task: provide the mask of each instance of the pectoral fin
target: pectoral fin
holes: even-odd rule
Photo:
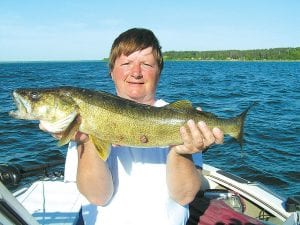
[[[58,145],[61,146],[66,144],[70,142],[71,138],[73,138],[77,131],[79,130],[80,122],[75,118],[74,120],[69,126],[62,134],[62,138],[59,140]]]
[[[43,125],[43,126],[48,132],[53,133],[60,133],[66,130],[75,119],[78,114],[77,111],[74,111],[71,113],[66,117],[58,121],[52,123],[50,122],[45,121],[41,121]]]
[[[110,142],[101,140],[91,135],[89,135],[90,140],[92,141],[96,148],[97,152],[99,156],[102,160],[106,161],[110,153],[111,149],[111,144]]]

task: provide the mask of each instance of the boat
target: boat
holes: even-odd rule
[[[282,197],[274,193],[261,183],[251,182],[235,175],[224,171],[204,163],[202,173],[203,183],[201,193],[203,198],[208,199],[211,207],[213,202],[222,203],[222,212],[229,212],[239,218],[237,223],[228,223],[220,221],[218,224],[253,224],[253,220],[259,222],[255,224],[294,225],[300,225],[300,208],[299,199],[291,197],[287,198]],[[81,203],[82,197],[78,191],[75,182],[71,182],[64,180],[63,176],[50,176],[34,182],[29,186],[20,188],[12,193],[0,182],[0,224],[7,225],[15,224],[26,225],[49,224],[79,225],[83,223],[81,213]],[[4,172],[0,170],[0,179],[8,178],[16,180],[15,174],[8,174],[8,170]],[[200,221],[206,216],[204,211],[204,215],[200,215],[196,220],[195,224],[208,224]],[[192,205],[196,209],[201,207],[195,200]],[[251,222],[244,223],[241,218]]]

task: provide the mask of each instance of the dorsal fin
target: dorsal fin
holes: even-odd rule
[[[192,103],[190,101],[186,100],[178,100],[180,101],[176,101],[171,103],[167,105],[166,106],[166,107],[179,110],[189,110],[193,109]]]

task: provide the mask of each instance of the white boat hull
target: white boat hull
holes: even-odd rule
[[[12,207],[16,214],[30,221],[34,220],[38,223],[24,223],[27,224],[58,224],[73,225],[77,224],[81,207],[82,197],[78,191],[75,182],[65,182],[61,179],[49,180],[38,181],[34,183],[28,188],[19,190],[10,196],[8,190],[1,184],[1,190],[0,200],[6,204],[14,206],[18,204],[18,207]],[[203,191],[208,190],[226,190],[230,192],[238,194],[246,203],[246,209],[243,214],[261,220],[265,220],[269,223],[276,224],[295,225],[299,225],[299,212],[290,213],[286,211],[285,206],[286,199],[278,196],[261,184],[251,182],[223,171],[211,166],[204,164],[203,169],[203,178],[202,187]],[[0,217],[0,225],[5,216],[1,210]],[[261,215],[263,211],[263,218]]]

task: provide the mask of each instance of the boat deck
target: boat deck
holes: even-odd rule
[[[72,182],[67,183],[59,180],[57,181],[50,180],[48,181],[39,181],[34,183],[23,193],[17,193],[16,198],[28,211],[37,221],[40,224],[55,224],[72,225],[76,224],[79,218],[79,214],[81,207],[81,196],[76,187],[76,183]]]

